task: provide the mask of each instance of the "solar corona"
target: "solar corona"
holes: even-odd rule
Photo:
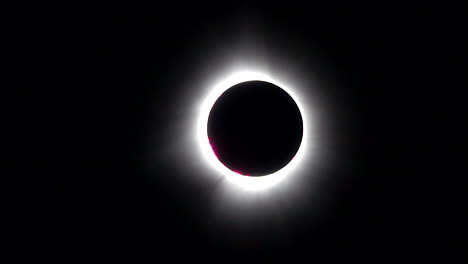
[[[263,191],[278,187],[279,183],[283,182],[294,175],[303,160],[308,147],[309,130],[307,122],[307,114],[299,98],[291,87],[267,74],[253,71],[242,71],[234,73],[219,81],[213,86],[203,101],[199,113],[196,130],[196,135],[201,155],[210,168],[233,185],[247,191]],[[281,155],[271,154],[280,153]]]

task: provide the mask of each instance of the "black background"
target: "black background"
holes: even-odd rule
[[[157,4],[153,6],[44,4],[22,8],[20,14],[10,21],[20,51],[13,67],[20,66],[24,69],[16,80],[16,85],[22,96],[12,115],[15,125],[15,147],[10,156],[14,157],[15,173],[23,181],[25,193],[19,199],[25,202],[18,210],[26,215],[20,218],[21,244],[26,242],[28,254],[74,258],[97,253],[105,258],[144,255],[154,259],[212,257],[217,261],[255,256],[295,258],[305,257],[305,261],[365,258],[378,260],[409,255],[417,258],[437,253],[439,248],[452,242],[435,238],[448,232],[445,225],[437,221],[442,214],[450,219],[446,205],[438,199],[450,192],[441,185],[451,171],[436,157],[448,151],[447,137],[439,141],[441,134],[452,128],[449,118],[460,106],[452,102],[459,87],[455,76],[462,71],[453,67],[452,61],[461,61],[461,10],[456,6],[433,4],[407,4],[402,1],[381,1],[377,4],[332,3],[303,5],[262,3],[191,3]],[[333,201],[319,224],[310,224],[315,218],[307,209],[291,217],[295,225],[287,235],[278,240],[275,227],[266,226],[257,234],[251,233],[243,238],[215,237],[201,224],[205,219],[207,196],[203,187],[186,185],[172,179],[175,172],[166,166],[167,160],[156,162],[156,170],[148,172],[143,165],[150,127],[163,129],[175,119],[169,110],[183,91],[177,89],[196,61],[210,54],[203,46],[213,38],[219,39],[221,50],[233,40],[239,21],[262,28],[261,40],[284,49],[283,54],[294,53],[321,62],[317,73],[324,80],[339,83],[329,94],[342,98],[349,113],[340,113],[347,128],[335,133],[342,139],[340,150],[351,168],[336,168],[335,173],[343,175],[330,197]]]

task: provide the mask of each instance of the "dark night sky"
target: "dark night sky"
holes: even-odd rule
[[[309,6],[281,4],[192,4],[156,5],[142,9],[125,5],[41,7],[45,12],[26,11],[26,18],[17,25],[25,29],[26,39],[19,47],[30,60],[27,81],[35,87],[23,101],[19,114],[32,121],[20,133],[19,150],[11,155],[21,157],[17,167],[18,174],[34,174],[34,184],[26,184],[35,195],[25,196],[27,215],[21,222],[33,248],[45,247],[39,254],[87,255],[91,251],[115,256],[133,250],[158,258],[208,255],[223,261],[234,256],[305,257],[305,260],[376,257],[376,262],[389,256],[419,255],[414,245],[422,243],[437,245],[433,233],[445,233],[426,220],[443,213],[445,207],[439,203],[431,188],[447,170],[435,161],[433,154],[446,147],[434,137],[450,126],[446,117],[458,108],[443,93],[455,92],[459,86],[454,76],[461,71],[452,66],[452,61],[459,60],[461,14],[453,7],[424,4],[408,5],[401,1],[377,1],[381,4],[313,4]],[[300,57],[301,70],[314,72],[324,83],[334,83],[326,94],[342,105],[335,108],[339,123],[336,149],[344,161],[328,173],[336,176],[323,212],[319,217],[305,206],[301,212],[288,213],[288,227],[279,227],[267,221],[257,230],[231,238],[231,230],[213,231],[206,227],[209,195],[205,186],[180,183],[177,173],[166,163],[178,163],[173,159],[156,160],[152,172],[143,165],[147,155],[148,133],[156,133],[155,152],[162,151],[168,128],[178,116],[170,111],[183,93],[181,84],[191,78],[198,61],[214,57],[219,50],[228,50],[239,36],[238,28],[250,26],[261,33],[255,37],[266,47],[280,51],[281,56]],[[27,147],[28,158],[23,156]]]

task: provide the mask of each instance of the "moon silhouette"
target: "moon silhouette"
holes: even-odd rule
[[[303,122],[300,110],[291,96],[284,90],[278,86],[266,81],[247,81],[236,84],[225,91],[215,102],[209,114],[207,126],[207,135],[214,154],[223,165],[232,171],[241,175],[254,177],[266,176],[282,169],[293,159],[301,144],[303,133]]]

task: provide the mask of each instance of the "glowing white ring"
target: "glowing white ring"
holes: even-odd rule
[[[228,181],[245,190],[260,191],[270,188],[281,182],[296,169],[299,163],[303,160],[305,149],[308,145],[308,130],[306,112],[302,106],[300,98],[296,96],[291,88],[284,84],[279,82],[268,75],[264,73],[249,71],[235,73],[217,83],[202,103],[197,124],[197,139],[202,155],[210,166],[224,176]],[[207,130],[207,125],[210,112],[214,104],[224,91],[239,83],[253,80],[265,81],[280,87],[290,95],[296,103],[301,113],[303,122],[303,135],[301,144],[294,158],[283,168],[271,174],[260,177],[251,177],[240,175],[226,167],[219,161],[211,147],[208,137]]]

